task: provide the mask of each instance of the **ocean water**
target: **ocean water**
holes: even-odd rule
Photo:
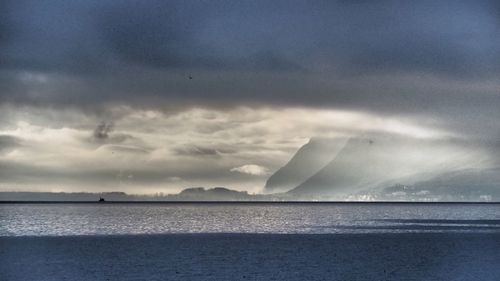
[[[372,204],[354,203],[350,204],[322,203],[178,203],[152,204],[99,204],[0,204],[0,236],[59,236],[92,235],[164,234],[183,233],[247,233],[292,234],[393,233],[454,232],[475,232],[500,233],[500,205],[494,204]]]

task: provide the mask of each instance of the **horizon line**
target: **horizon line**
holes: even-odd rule
[[[256,203],[263,204],[272,204],[276,203],[281,204],[353,204],[500,204],[500,201],[494,201],[490,202],[484,201],[358,201],[306,201],[302,200],[298,201],[293,200],[279,201],[268,201],[235,200],[191,200],[179,200],[157,201],[129,201],[131,200],[123,201],[107,201],[103,202],[95,201],[63,201],[65,200],[57,201],[52,200],[48,201],[42,201],[38,200],[34,201],[26,200],[0,200],[0,204],[97,204],[101,205],[108,204],[177,204],[181,203],[188,204],[204,204],[208,203],[213,204],[228,204],[226,203],[235,204],[252,204]]]

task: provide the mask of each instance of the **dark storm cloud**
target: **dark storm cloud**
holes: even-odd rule
[[[499,26],[491,20],[488,10],[488,1],[388,1],[378,2],[368,1],[361,4],[354,2],[346,4],[348,13],[343,22],[348,22],[348,15],[357,17],[347,29],[351,32],[341,33],[341,42],[344,46],[345,54],[355,71],[367,66],[369,71],[399,70],[433,72],[448,75],[484,75],[491,71],[498,71],[498,59],[494,62],[489,60],[499,58],[499,53],[496,47],[500,42],[494,38]]]
[[[5,45],[7,41],[10,37],[11,35],[11,31],[8,27],[8,24],[9,20],[6,15],[6,14],[0,12],[2,16],[1,18],[0,16],[0,46]],[[9,7],[9,1],[5,0],[7,1],[4,1],[0,2],[0,11],[8,11]]]
[[[200,1],[95,1],[47,1],[21,0],[17,1],[2,1],[0,12],[0,102],[41,106],[68,106],[98,111],[111,105],[129,105],[137,107],[177,108],[181,105],[226,106],[245,104],[298,105],[330,107],[372,111],[384,114],[427,113],[472,129],[488,127],[486,131],[495,131],[497,125],[488,123],[492,116],[500,117],[497,109],[500,102],[497,77],[500,73],[499,4],[495,1]]]
[[[114,123],[110,122],[106,122],[102,121],[104,122],[99,123],[93,131],[91,137],[90,142],[95,143],[99,145],[108,144],[120,144],[127,143],[133,146],[115,146],[117,150],[126,151],[126,150],[131,151],[148,153],[149,149],[148,147],[134,147],[137,146],[144,146],[143,140],[132,135],[124,133],[118,133],[114,132],[115,127]]]
[[[111,123],[101,122],[101,123],[97,125],[93,132],[93,136],[95,140],[106,140],[109,138],[109,134],[113,131],[114,126],[113,123]]]
[[[105,42],[114,54],[127,61],[153,66],[164,67],[188,67],[196,64],[209,66],[214,59],[205,57],[209,54],[200,48],[195,41],[195,31],[203,26],[196,19],[195,14],[202,15],[199,10],[194,10],[193,13],[179,12],[179,4],[174,1],[152,1],[150,6],[145,6],[140,3],[127,1],[116,5],[111,5],[101,13],[96,23],[99,27],[99,32]]]
[[[200,1],[150,1],[146,2],[132,1],[78,1],[72,2],[62,1],[40,2],[39,1],[18,1],[2,10],[2,34],[15,34],[1,54],[4,68],[72,73],[94,73],[121,67],[121,63],[129,63],[151,67],[182,69],[191,68],[228,69],[241,68],[283,70],[300,68],[297,64],[287,60],[280,52],[269,48],[263,38],[258,38],[258,30],[239,24],[235,17],[240,17],[246,11],[231,3],[223,1],[211,3]],[[229,40],[232,35],[238,33],[249,45],[233,46],[229,44],[242,43]],[[251,7],[251,12],[254,16],[260,12],[259,7]],[[229,29],[229,33],[220,33],[221,27]],[[226,26],[213,26],[214,30],[209,30],[211,25],[221,24]],[[232,17],[229,22],[224,21],[226,16]],[[259,19],[249,18],[251,24]]]
[[[239,54],[235,46],[228,45],[235,42],[223,42],[229,39],[222,29],[210,31],[210,22],[220,20],[220,15],[235,16],[241,16],[238,11],[233,11],[228,3],[218,2],[211,3],[198,1],[187,2],[183,1],[153,1],[146,7],[137,2],[130,2],[109,8],[102,13],[98,22],[100,34],[113,53],[125,61],[142,65],[163,68],[174,68],[231,69],[238,68],[288,70],[299,69],[298,65],[288,61],[278,53],[270,50],[263,42],[259,42],[255,49],[245,54]],[[205,38],[203,32],[213,32],[217,33],[222,31],[221,41],[213,42],[211,36],[220,36],[217,34],[210,34]],[[234,33],[238,27],[226,21],[220,28],[225,28]]]
[[[89,70],[95,71],[104,58],[100,54],[98,43],[90,30],[92,19],[88,14],[92,8],[81,2],[53,1],[47,2],[31,1],[10,1],[0,13],[0,17],[4,19],[4,30],[8,36],[3,45],[0,57],[3,67],[12,69],[67,72]]]
[[[490,1],[316,1],[241,1],[156,1],[53,1],[49,2],[31,1],[18,1],[14,4],[4,4],[0,26],[3,34],[15,34],[2,49],[4,67],[16,67],[24,69],[45,69],[63,71],[100,70],[104,67],[111,67],[118,61],[161,68],[255,69],[286,71],[312,68],[310,61],[326,63],[354,72],[379,71],[394,69],[440,72],[447,74],[475,73],[485,74],[498,69],[500,39],[494,39],[499,29]]]
[[[131,2],[127,5],[120,4],[107,11],[99,28],[114,53],[127,60],[145,65],[169,68],[190,67],[220,69],[224,68],[286,70],[312,68],[306,61],[319,60],[353,72],[380,71],[385,69],[422,70],[454,74],[482,72],[498,68],[487,59],[498,58],[497,47],[499,42],[493,39],[498,27],[482,18],[488,12],[486,3],[473,4],[459,1],[450,3],[386,1],[379,2],[289,1],[275,1],[271,4],[263,1],[244,2],[235,4],[228,1],[203,2],[197,1],[179,1],[159,2],[155,1],[146,6]],[[464,44],[464,39],[471,44]]]

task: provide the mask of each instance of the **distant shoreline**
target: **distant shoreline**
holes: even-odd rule
[[[432,201],[434,202],[412,201],[180,201],[182,200],[176,201],[108,201],[104,202],[92,201],[11,201],[5,200],[0,202],[0,204],[97,204],[101,205],[110,204],[478,204],[493,205],[500,204],[500,202],[491,202],[469,201],[444,201],[440,202]]]

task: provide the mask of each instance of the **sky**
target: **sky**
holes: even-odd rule
[[[500,39],[500,6],[497,1],[363,1],[297,1],[293,0],[255,1],[170,1],[52,0],[48,1],[4,0],[0,2],[0,191],[106,191],[117,190],[133,193],[175,192],[190,186],[222,186],[259,193],[267,178],[290,159],[295,151],[313,137],[339,138],[368,132],[397,134],[412,138],[455,142],[459,140],[478,144],[497,143],[500,138]],[[494,154],[498,147],[489,145],[485,153]]]

